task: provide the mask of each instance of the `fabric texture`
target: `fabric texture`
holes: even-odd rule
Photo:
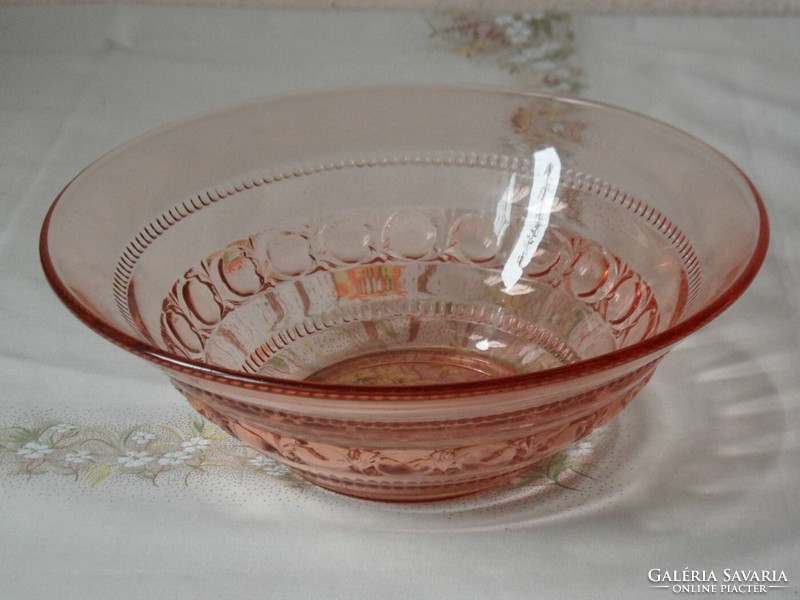
[[[800,584],[800,410],[798,293],[800,289],[800,205],[797,200],[800,153],[800,40],[798,19],[579,15],[552,21],[554,39],[542,40],[515,27],[516,42],[493,48],[448,29],[457,17],[482,22],[495,16],[408,12],[281,11],[121,5],[0,6],[0,337],[0,539],[0,596],[11,598],[390,598],[644,598],[672,592],[650,589],[650,569],[783,569],[795,594]],[[545,469],[496,494],[428,505],[389,505],[360,502],[318,490],[246,450],[197,417],[159,371],[103,341],[78,322],[50,292],[38,262],[38,232],[49,204],[77,171],[122,142],[172,120],[261,96],[366,84],[436,82],[487,84],[577,94],[649,114],[690,132],[724,152],[750,176],[763,196],[773,223],[770,253],[754,285],[728,313],[674,349],[638,400],[610,427],[562,454],[563,473]],[[770,10],[796,9],[796,2],[776,2]],[[563,50],[553,55],[540,50],[545,41]],[[724,2],[739,7],[763,3]]]

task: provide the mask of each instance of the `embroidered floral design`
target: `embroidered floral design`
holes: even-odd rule
[[[517,109],[511,117],[511,124],[515,133],[520,134],[528,142],[542,143],[547,142],[551,143],[561,140],[573,142],[580,142],[585,124],[570,116],[562,106],[543,103],[537,103],[533,108],[521,107]]]
[[[129,451],[117,459],[118,463],[127,468],[134,468],[143,466],[155,459],[145,451]]]
[[[198,417],[191,417],[188,428],[179,428],[169,425],[136,426],[124,431],[106,428],[47,423],[32,428],[12,427],[0,430],[0,467],[6,466],[8,471],[29,476],[48,474],[65,475],[97,486],[112,477],[137,477],[156,483],[167,473],[180,474],[184,485],[190,485],[191,477],[222,470],[237,473],[242,477],[248,473],[265,474],[299,488],[310,485],[278,463],[240,444],[220,429]]]
[[[184,452],[189,454],[202,451],[211,444],[210,440],[199,436],[194,436],[192,438],[182,442],[181,446]]]
[[[78,465],[87,463],[93,460],[92,454],[85,450],[79,450],[72,452],[67,452],[64,458],[65,462]]]
[[[584,438],[584,439],[565,449],[564,452],[568,457],[577,458],[581,458],[592,452],[594,448],[594,445],[591,440]]]
[[[162,457],[157,460],[160,465],[166,465],[173,466],[182,464],[188,460],[192,458],[191,454],[183,451],[177,451],[173,452],[168,452]]]
[[[574,38],[569,15],[549,13],[524,13],[520,14],[483,15],[471,14],[441,15],[429,20],[432,37],[442,40],[453,50],[467,58],[476,60],[491,58],[502,68],[517,77],[519,83],[535,89],[564,93],[574,93],[580,90],[580,70],[568,61],[574,50]]]
[[[67,424],[61,423],[63,424],[58,424],[53,427],[53,432],[59,434],[69,434],[74,433],[78,431],[77,427],[71,424]]]
[[[184,485],[190,485],[192,478],[221,471],[238,473],[243,478],[247,473],[271,478],[300,489],[311,485],[281,464],[243,445],[214,425],[198,417],[192,417],[184,430],[168,425],[137,426],[124,431],[105,428],[46,423],[34,428],[16,427],[0,429],[0,468],[4,467],[7,472],[31,476],[49,474],[70,476],[76,481],[84,481],[95,487],[110,478],[138,477],[156,483],[165,473],[178,473]],[[590,461],[598,440],[603,434],[601,428],[585,439],[541,462],[513,482],[513,487],[554,485],[573,490],[576,478],[592,478],[587,473],[593,466]],[[368,475],[374,470],[375,452],[353,449],[348,456],[354,471]],[[446,472],[456,458],[451,451],[442,450],[435,455],[437,469]]]
[[[595,480],[589,473],[595,466],[592,460],[592,456],[596,449],[599,441],[605,434],[605,429],[601,427],[593,431],[590,435],[536,464],[531,470],[515,479],[512,483],[513,487],[556,485],[564,489],[573,490],[578,489],[575,483],[581,479]]]
[[[132,434],[130,439],[133,443],[140,444],[144,444],[156,438],[154,435],[148,432],[144,431],[137,431]]]
[[[17,454],[28,459],[38,459],[43,458],[49,454],[53,453],[54,449],[45,444],[43,444],[36,442],[30,442],[17,450]]]
[[[263,455],[260,454],[248,460],[248,463],[254,466],[258,469],[268,474],[275,476],[284,477],[290,475],[290,471],[286,467]]]

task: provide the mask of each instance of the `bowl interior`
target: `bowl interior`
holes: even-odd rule
[[[607,353],[657,333],[681,316],[696,287],[693,252],[670,243],[645,221],[616,202],[601,202],[575,182],[561,183],[555,171],[544,199],[524,163],[517,170],[450,164],[405,164],[325,171],[246,191],[254,208],[280,200],[297,208],[273,226],[254,232],[250,218],[241,218],[235,239],[203,258],[173,282],[167,294],[152,294],[152,305],[138,306],[134,319],[166,349],[196,360],[251,374],[343,384],[402,385],[481,379],[553,368]],[[313,202],[303,212],[301,198],[329,195],[344,206],[323,211]],[[155,285],[152,277],[141,286]]]
[[[350,91],[257,103],[157,131],[120,149],[89,168],[66,189],[52,211],[45,233],[47,262],[70,302],[115,333],[181,360],[253,376],[341,385],[396,386],[472,381],[544,371],[646,345],[706,320],[742,291],[754,273],[766,243],[763,209],[744,176],[720,155],[686,135],[649,119],[598,105],[501,91],[402,88]]]

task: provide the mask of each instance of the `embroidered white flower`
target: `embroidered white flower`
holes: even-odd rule
[[[132,468],[141,467],[155,459],[144,451],[131,451],[127,451],[125,455],[118,457],[118,463],[122,464],[123,467]]]
[[[563,81],[558,82],[553,88],[554,92],[564,93],[572,91],[572,86],[569,82]]]
[[[94,457],[88,451],[84,450],[80,450],[67,453],[64,458],[65,462],[75,464],[83,464],[91,461]]]
[[[548,71],[548,76],[559,79],[567,79],[573,75],[570,69],[564,66],[559,66]]]
[[[133,443],[140,444],[144,444],[154,439],[155,439],[155,435],[149,432],[143,431],[137,431],[131,435],[130,439]]]
[[[525,22],[516,20],[514,22],[505,27],[504,31],[506,39],[513,45],[520,45],[526,43],[530,38],[532,34],[530,27]]]
[[[565,449],[564,452],[567,456],[574,458],[583,456],[590,453],[594,450],[594,444],[590,441],[586,440],[582,440]]]
[[[29,442],[17,450],[17,454],[29,459],[35,459],[42,458],[54,452],[54,449],[48,445],[37,442]]]
[[[210,445],[210,441],[208,439],[198,436],[196,436],[188,440],[185,440],[181,445],[184,452],[191,453],[198,452],[203,450]]]
[[[166,466],[173,466],[182,464],[192,457],[191,453],[184,451],[175,451],[164,454],[161,458],[158,459],[158,464]]]
[[[69,424],[62,423],[56,425],[52,427],[52,432],[60,434],[72,433],[77,431],[79,427]]]
[[[271,475],[279,476],[288,474],[289,470],[279,463],[263,455],[259,455],[249,459],[248,462],[267,473]]]
[[[539,20],[543,20],[546,15],[544,12],[528,12],[522,14],[521,17],[524,21]]]
[[[515,17],[511,14],[501,14],[496,16],[494,21],[497,26],[504,28],[512,24],[516,21]]]
[[[263,467],[268,465],[273,462],[265,456],[260,454],[248,460],[249,463],[254,465],[258,467]]]
[[[546,57],[562,49],[562,45],[556,42],[547,42],[537,46],[527,48],[517,53],[509,58],[509,62],[513,64],[520,65],[530,62],[541,61]],[[551,66],[549,63],[547,66]]]

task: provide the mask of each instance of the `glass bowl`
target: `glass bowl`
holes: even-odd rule
[[[747,288],[763,261],[769,234],[764,206],[747,178],[721,154],[683,132],[628,111],[584,101],[494,89],[431,87],[387,87],[326,92],[256,102],[164,127],[122,146],[85,169],[61,192],[46,218],[40,240],[44,270],[55,292],[82,321],[111,341],[159,366],[200,413],[239,439],[322,487],[353,496],[384,501],[421,501],[453,497],[501,486],[530,465],[582,438],[617,415],[645,385],[672,345],[723,311]]]

